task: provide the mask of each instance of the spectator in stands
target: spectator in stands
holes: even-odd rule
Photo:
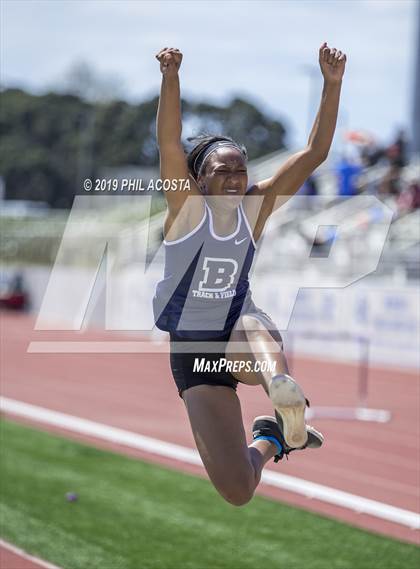
[[[314,197],[319,195],[318,180],[317,182],[316,176],[312,174],[305,182],[301,188],[298,193],[299,196],[303,196],[306,198],[303,200],[301,200],[302,205],[300,206],[308,209],[312,209],[316,206],[316,201]]]
[[[400,130],[397,135],[396,140],[385,150],[385,156],[389,163],[389,167],[378,187],[378,193],[383,196],[394,196],[398,198],[405,188],[401,175],[402,168],[407,165],[408,161],[407,156],[407,141],[406,136],[403,130]],[[407,190],[401,200],[401,203],[407,203],[412,201],[411,197],[412,191],[407,189]]]
[[[401,193],[402,189],[402,183],[400,173],[400,168],[396,166],[391,165],[380,182],[378,186],[378,193],[382,196],[397,196]]]
[[[397,200],[398,211],[400,215],[413,211],[420,208],[420,184],[418,180],[412,180],[402,191]]]
[[[338,181],[338,196],[353,196],[358,193],[357,186],[357,179],[363,168],[348,157],[343,155],[336,168],[336,170]]]
[[[397,134],[397,138],[388,148],[386,152],[391,167],[394,167],[400,169],[407,165],[408,162],[407,157],[407,139],[404,131],[400,130]]]
[[[367,168],[371,167],[375,165],[383,158],[385,153],[383,148],[379,147],[373,140],[368,143],[360,147],[360,156],[363,167]]]

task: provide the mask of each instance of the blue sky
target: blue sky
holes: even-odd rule
[[[161,76],[154,55],[163,46],[177,46],[185,53],[181,74],[183,94],[196,99],[209,99],[221,103],[236,95],[244,95],[260,105],[263,110],[285,121],[289,131],[289,142],[294,146],[303,144],[307,133],[308,111],[312,109],[308,66],[317,66],[318,47],[325,40],[347,52],[348,62],[343,91],[339,128],[364,129],[373,133],[379,140],[387,141],[399,126],[410,128],[417,14],[417,0],[394,0],[206,1],[178,1],[50,0],[1,0],[1,84],[19,86],[38,92],[60,85],[74,61],[86,61],[102,74],[113,77],[120,85],[124,96],[131,101],[139,101],[157,92]],[[313,83],[320,92],[322,84],[318,75]]]

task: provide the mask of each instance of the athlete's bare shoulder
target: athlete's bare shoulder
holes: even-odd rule
[[[258,186],[255,184],[248,189],[243,199],[242,204],[243,210],[252,231],[255,241],[257,241],[261,235],[263,226],[260,228],[260,223],[263,209],[264,197],[263,193],[259,190]]]
[[[164,235],[166,241],[175,241],[184,237],[196,229],[202,222],[206,214],[205,201],[204,197],[200,193],[193,192],[185,200],[182,207],[178,210],[174,210],[168,207],[164,223]]]

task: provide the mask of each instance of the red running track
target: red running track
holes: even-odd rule
[[[61,569],[60,568],[41,559],[27,554],[23,551],[6,542],[0,541],[0,568],[3,569]]]
[[[2,369],[1,391],[4,396],[193,448],[194,444],[182,401],[178,396],[170,372],[167,354],[47,354],[27,353],[30,341],[92,341],[119,340],[127,339],[113,332],[55,332],[33,331],[33,319],[24,315],[3,314]],[[418,375],[404,371],[370,368],[368,406],[390,410],[393,416],[391,422],[383,424],[318,420],[313,424],[325,434],[326,443],[321,450],[294,453],[289,460],[268,467],[277,471],[412,511],[420,511],[419,481],[420,467],[419,417],[420,383]],[[294,365],[294,375],[302,386],[313,405],[352,405],[356,399],[357,366],[296,358]],[[342,520],[363,528],[419,544],[419,532],[397,524],[262,485],[259,492],[270,497]],[[238,390],[242,405],[245,427],[249,431],[255,415],[271,413],[270,404],[263,391],[257,387],[240,386]],[[146,453],[112,445],[98,440],[89,439],[98,446],[116,450],[203,476],[202,469]],[[67,437],[82,438],[68,432]]]

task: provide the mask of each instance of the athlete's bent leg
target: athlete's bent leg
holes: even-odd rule
[[[272,458],[278,451],[277,447],[271,442],[266,440],[257,440],[248,447],[244,430],[239,400],[233,388],[222,386],[199,385],[184,390],[182,396],[186,406],[194,438],[204,465],[211,481],[222,497],[231,504],[238,506],[243,505],[250,501],[260,480],[262,470],[266,462]]]
[[[281,337],[277,330],[268,330],[265,325],[258,317],[251,315],[242,315],[236,323],[226,348],[226,358],[232,362],[250,363],[251,370],[243,366],[240,371],[232,371],[232,375],[239,381],[252,385],[262,385],[272,401],[275,411],[281,418],[282,427],[284,438],[288,446],[292,448],[304,447],[308,439],[304,416],[306,404],[306,400],[301,388],[289,375],[286,359],[283,352]],[[238,347],[243,347],[241,351]]]
[[[238,362],[251,363],[253,369],[249,372],[244,366],[243,370],[231,372],[237,380],[250,385],[262,385],[267,393],[271,379],[275,376],[281,374],[289,374],[286,357],[283,351],[282,342],[280,334],[277,330],[268,330],[258,318],[251,315],[243,315],[237,321],[232,331],[226,350],[226,355],[227,359],[233,362]],[[257,362],[262,369],[259,371],[254,371],[254,367]],[[243,347],[239,352],[238,346]]]

